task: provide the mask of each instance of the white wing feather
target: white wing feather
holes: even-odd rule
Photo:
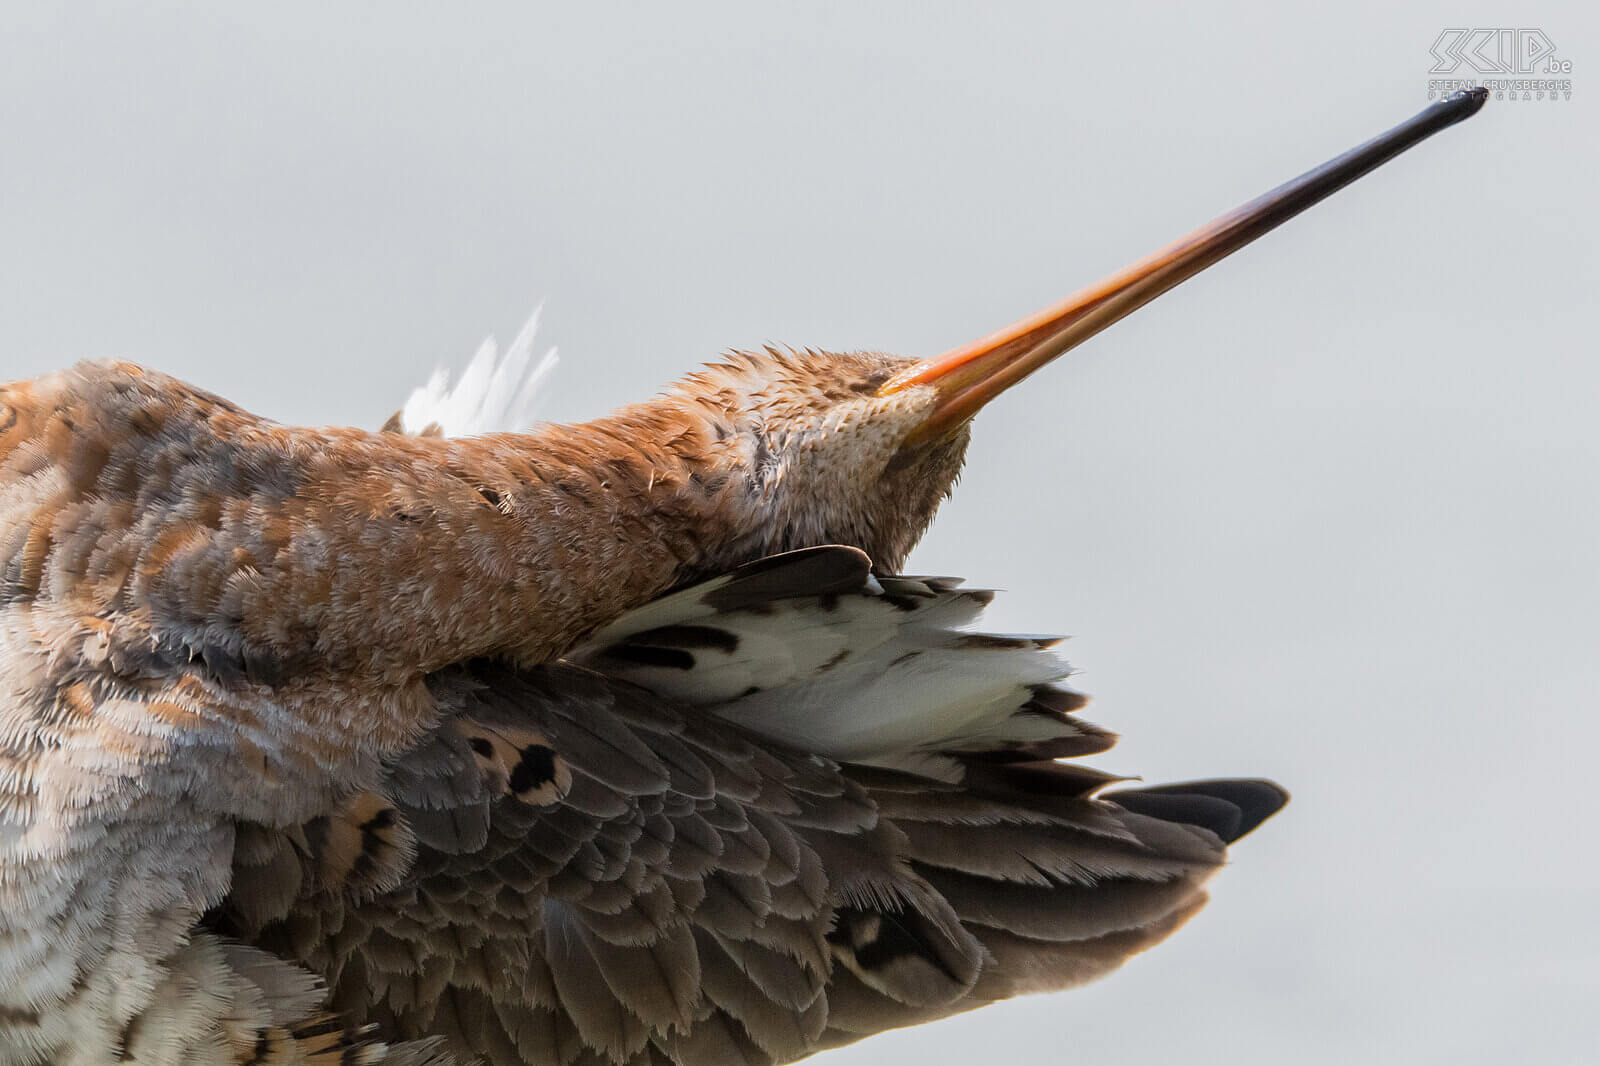
[[[690,706],[699,706],[774,740],[837,759],[893,767],[947,780],[960,780],[963,753],[1041,752],[1063,744],[1097,750],[1109,744],[1109,734],[1065,712],[1082,700],[1057,686],[1072,670],[1052,649],[1057,638],[989,635],[971,630],[991,595],[987,590],[969,590],[946,578],[868,577],[851,593],[811,597],[791,590],[749,607],[718,609],[717,596],[736,574],[683,590],[623,616],[570,657]]]
[[[484,340],[452,388],[447,369],[437,369],[425,385],[413,391],[401,411],[401,429],[408,433],[420,433],[434,426],[446,437],[463,437],[503,431],[523,431],[534,423],[541,384],[558,363],[557,350],[551,346],[536,361],[534,343],[541,309],[536,309],[502,355],[493,336]]]

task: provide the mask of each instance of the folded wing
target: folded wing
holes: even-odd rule
[[[1282,805],[1284,793],[1266,782],[1230,781],[1111,792],[1117,778],[1050,757],[1104,749],[1112,738],[1072,716],[1082,700],[1056,684],[1068,672],[1042,638],[980,636],[966,631],[988,596],[938,578],[871,578],[866,558],[848,548],[824,548],[764,561],[665,598],[617,622],[567,661],[529,670],[477,662],[442,672],[430,684],[447,717],[428,741],[391,768],[383,788],[295,835],[264,834],[236,852],[235,893],[211,924],[324,976],[339,1016],[393,1042],[439,1035],[459,1057],[495,1063],[747,1065],[786,1062],[884,1030],[950,1015],[1011,995],[1065,988],[1099,976],[1168,935],[1205,902],[1204,883],[1224,860],[1226,846]]]

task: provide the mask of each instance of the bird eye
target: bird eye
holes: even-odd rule
[[[850,387],[853,392],[862,395],[875,394],[892,376],[890,369],[874,370],[862,378],[852,383]]]

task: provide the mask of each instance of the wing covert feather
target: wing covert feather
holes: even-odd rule
[[[1028,674],[1023,685],[984,681],[978,687],[1007,701],[990,723],[993,750],[972,732],[933,741],[933,777],[880,758],[862,766],[767,738],[722,706],[695,706],[602,672],[605,655],[526,669],[475,661],[434,675],[429,687],[446,716],[436,731],[391,767],[381,794],[416,855],[403,877],[356,886],[315,871],[364,865],[320,857],[315,834],[242,834],[234,896],[214,919],[217,928],[300,963],[328,980],[337,1009],[392,1041],[438,1034],[463,1062],[677,1066],[784,1063],[886,1029],[952,1015],[1013,994],[1067,987],[1101,974],[1169,934],[1204,902],[1204,883],[1224,860],[1225,846],[1282,798],[1258,783],[1212,783],[1105,793],[1119,777],[1037,757],[1061,737],[1103,736],[1071,718],[1083,699]],[[775,597],[791,610],[849,613],[826,602],[856,595],[878,638],[896,622],[917,629],[929,658],[949,650],[980,679],[1046,652],[1037,638],[964,639],[948,626],[974,616],[980,597],[949,579],[870,579],[856,552],[822,549],[721,579],[646,607],[643,627],[615,626],[615,640],[653,640],[686,617],[706,631],[729,617],[763,617],[760,596]],[[1047,719],[1053,734],[1034,741],[1016,723]],[[675,640],[727,643],[700,630]]]

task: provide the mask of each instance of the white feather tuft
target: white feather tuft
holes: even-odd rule
[[[493,432],[526,430],[534,423],[541,384],[558,363],[557,350],[552,346],[535,362],[534,340],[542,307],[536,309],[502,355],[493,336],[484,340],[452,389],[446,369],[437,369],[424,386],[413,391],[401,411],[402,431],[415,434],[434,426],[446,437],[474,436]]]

